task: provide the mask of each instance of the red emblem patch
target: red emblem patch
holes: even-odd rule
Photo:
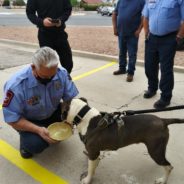
[[[14,95],[14,93],[10,90],[8,90],[6,94],[6,96],[3,103],[3,107],[7,107],[10,103]]]

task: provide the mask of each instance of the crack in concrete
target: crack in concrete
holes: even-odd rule
[[[122,109],[120,108],[128,107],[136,100],[141,96],[143,96],[143,93],[141,93],[131,98],[128,103],[125,104],[121,106],[116,108],[118,110]]]
[[[128,103],[121,105],[120,107],[116,107],[110,106],[106,103],[100,103],[92,99],[87,98],[89,99],[87,99],[89,104],[89,101],[100,105],[103,106],[108,107],[115,110],[119,110],[123,108],[127,108],[129,106],[136,100],[140,97],[143,96],[143,92],[131,98]]]

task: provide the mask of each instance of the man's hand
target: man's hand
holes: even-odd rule
[[[39,130],[38,134],[47,142],[50,144],[53,144],[59,142],[55,140],[54,141],[51,137],[50,139],[49,133],[47,129],[48,128],[42,127],[40,127]]]
[[[141,30],[142,29],[137,29],[134,34],[137,38],[139,37]]]
[[[114,27],[113,32],[114,30],[114,35],[117,36],[118,36],[118,32],[116,27]]]
[[[179,51],[184,50],[184,36],[178,35],[176,36],[177,46],[176,50]]]
[[[176,37],[177,44],[180,44],[184,38],[184,36],[178,35]]]
[[[55,24],[56,27],[60,27],[62,24],[61,20],[59,20],[59,22]]]
[[[58,23],[56,23],[52,22],[52,18],[47,17],[47,19],[46,17],[43,21],[43,25],[46,27],[52,27],[57,26],[55,27],[60,27],[62,23],[60,19]]]
[[[46,27],[53,27],[57,24],[56,23],[52,23],[52,19],[48,17],[43,20],[43,25]]]

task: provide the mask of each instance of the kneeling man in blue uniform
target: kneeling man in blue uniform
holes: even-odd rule
[[[5,83],[4,90],[5,95],[3,105],[3,109],[4,119],[6,123],[7,123],[19,132],[20,138],[20,153],[23,158],[31,158],[35,154],[41,153],[45,149],[51,144],[55,143],[57,142],[50,138],[48,132],[47,127],[54,122],[61,122],[61,109],[60,102],[61,100],[66,101],[71,99],[78,95],[78,91],[75,85],[72,81],[67,71],[63,68],[58,68],[59,58],[58,54],[52,49],[48,47],[42,47],[35,53],[32,60],[32,64],[19,71],[15,74]]]

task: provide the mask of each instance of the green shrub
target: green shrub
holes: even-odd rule
[[[112,3],[102,3],[98,4],[98,8],[100,6],[112,6]]]
[[[71,0],[72,7],[78,6],[80,4],[76,1],[78,0]]]
[[[22,0],[14,0],[13,2],[13,6],[25,6],[25,2]]]
[[[1,5],[4,6],[10,6],[10,1],[8,0],[4,0],[3,4]]]
[[[83,7],[85,11],[95,11],[99,5],[96,4],[92,5],[82,4],[81,2],[81,7]]]

